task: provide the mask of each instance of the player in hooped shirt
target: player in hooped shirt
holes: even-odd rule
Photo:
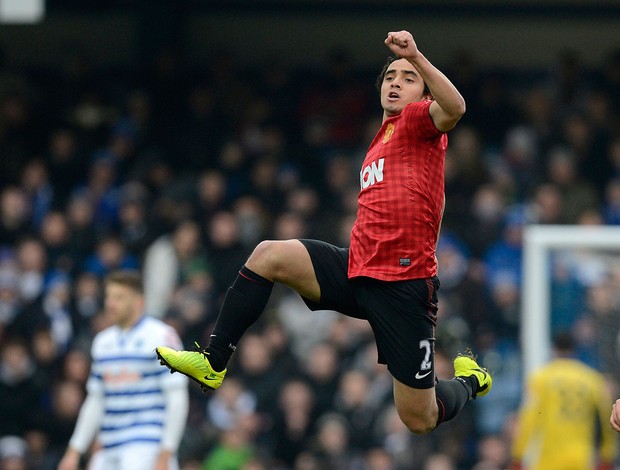
[[[92,364],[87,387],[87,398],[82,406],[74,432],[58,470],[78,470],[81,458],[95,441],[100,449],[89,463],[89,470],[178,470],[179,464],[176,453],[186,425],[189,403],[187,379],[179,375],[171,375],[159,366],[153,351],[158,343],[180,348],[182,343],[175,330],[161,320],[145,315],[141,276],[136,271],[116,271],[107,276],[105,282],[105,305],[106,313],[113,325],[96,334],[91,348]]]
[[[456,416],[469,400],[488,393],[492,385],[491,375],[478,365],[470,352],[454,359],[455,377],[451,380],[437,380],[434,371],[434,335],[437,313],[437,263],[435,252],[444,204],[444,161],[447,144],[447,135],[465,112],[464,99],[449,79],[420,52],[412,35],[408,31],[389,32],[384,44],[398,57],[389,60],[379,77],[383,121],[361,167],[357,219],[351,233],[350,248],[341,248],[316,240],[263,241],[255,248],[227,293],[210,341],[205,350],[179,351],[164,346],[156,348],[161,363],[190,377],[206,389],[218,389],[225,375],[227,363],[243,333],[258,319],[266,305],[275,281],[297,290],[311,310],[326,309],[367,320],[373,329],[380,362],[386,364],[393,378],[395,404],[401,420],[413,433],[425,433]]]

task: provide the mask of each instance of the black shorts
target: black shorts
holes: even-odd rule
[[[321,298],[318,303],[303,299],[311,310],[334,310],[356,318],[366,319],[370,324],[374,333],[380,363],[386,364],[392,376],[406,385],[419,389],[425,389],[433,387],[435,383],[434,364],[434,333],[437,315],[437,292],[439,285],[438,277],[400,281],[384,281],[368,278],[348,279],[348,249],[337,247],[321,241],[302,239],[301,241],[309,252],[317,280],[321,290]]]

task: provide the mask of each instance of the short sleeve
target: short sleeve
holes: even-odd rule
[[[413,103],[406,106],[404,110],[407,126],[411,128],[411,132],[418,134],[418,135],[430,138],[435,138],[443,134],[442,132],[437,129],[430,115],[430,106],[432,102],[431,100],[425,100]]]

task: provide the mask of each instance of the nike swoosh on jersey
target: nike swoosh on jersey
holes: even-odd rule
[[[424,374],[420,374],[420,372],[417,372],[415,376],[416,379],[421,379],[425,377],[431,373],[431,371],[429,371]]]

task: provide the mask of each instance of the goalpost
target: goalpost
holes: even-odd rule
[[[586,226],[532,225],[525,228],[523,242],[523,273],[521,319],[521,352],[524,376],[528,375],[532,370],[544,364],[550,359],[551,349],[550,325],[551,321],[550,268],[550,251],[556,249],[583,249],[620,251],[620,227],[610,226]]]

